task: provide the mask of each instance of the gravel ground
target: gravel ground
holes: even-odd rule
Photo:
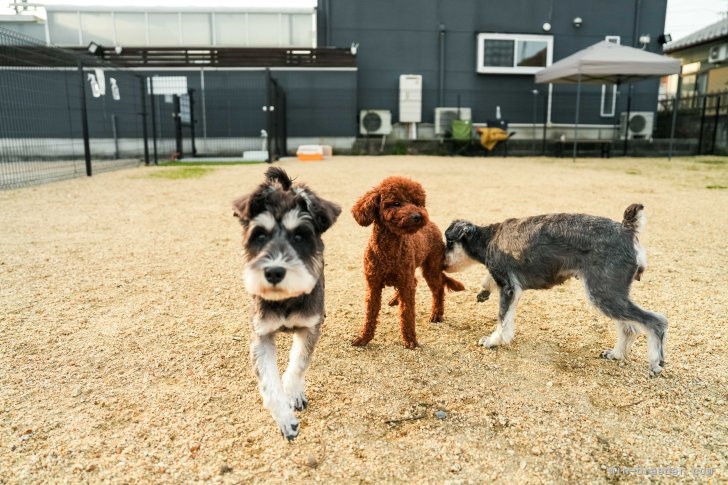
[[[297,441],[285,443],[261,402],[248,360],[247,301],[241,281],[240,227],[231,215],[230,202],[259,183],[265,165],[217,167],[195,179],[150,178],[150,173],[184,168],[140,168],[0,193],[0,483],[111,481],[115,482],[282,481],[293,479],[338,482],[600,482],[637,479],[612,473],[609,467],[670,468],[685,480],[728,480],[728,372],[726,315],[728,260],[728,166],[724,160],[584,160],[474,159],[423,157],[338,157],[321,163],[282,162],[287,170],[345,208],[341,218],[326,236],[327,321],[309,373],[309,409],[300,414],[303,428]],[[620,364],[599,359],[599,352],[614,345],[614,324],[588,305],[578,280],[548,291],[527,292],[520,302],[516,338],[510,347],[490,351],[475,344],[495,326],[496,301],[475,302],[482,270],[474,267],[458,275],[469,290],[448,296],[444,324],[428,324],[429,295],[425,284],[417,286],[418,350],[404,350],[399,340],[396,310],[384,307],[376,339],[364,350],[349,346],[364,317],[364,288],[361,261],[369,230],[356,225],[348,211],[357,196],[391,173],[416,177],[426,187],[431,218],[443,228],[456,216],[482,223],[548,212],[584,212],[620,219],[628,203],[644,202],[650,220],[644,240],[650,266],[631,294],[640,305],[668,315],[667,369],[657,378],[648,377],[644,336],[637,340],[630,360]],[[281,364],[291,339],[279,337]]]

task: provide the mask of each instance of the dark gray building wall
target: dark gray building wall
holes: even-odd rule
[[[534,84],[532,75],[476,74],[476,34],[483,33],[547,34],[541,29],[545,21],[552,25],[554,62],[612,35],[620,36],[622,45],[636,45],[635,35],[649,34],[652,39],[648,49],[656,53],[661,50],[655,39],[663,32],[667,0],[511,0],[507,2],[485,0],[318,0],[318,45],[345,47],[358,42],[358,109],[390,109],[394,120],[398,120],[398,79],[400,74],[423,74],[423,122],[433,122],[435,106],[455,106],[459,96],[461,104],[472,108],[475,123],[494,118],[496,106],[500,106],[504,117],[513,122],[529,123],[533,121],[533,89],[539,90],[536,106],[538,122],[544,119],[547,86]],[[626,106],[628,89],[623,85],[615,117],[600,117],[601,86],[585,86],[581,121],[596,124],[613,124]],[[554,85],[551,122],[573,123],[575,86]],[[634,85],[632,109],[653,111],[656,107],[658,80],[641,82]],[[443,100],[439,100],[439,29],[442,24],[445,32],[445,67]],[[584,20],[578,29],[572,22],[576,16]]]

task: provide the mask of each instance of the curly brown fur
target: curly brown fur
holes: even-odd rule
[[[389,305],[399,304],[400,325],[401,335],[405,347],[413,349],[418,345],[415,328],[415,268],[420,267],[433,296],[430,322],[441,322],[444,314],[444,291],[446,287],[452,291],[463,291],[465,286],[443,274],[445,248],[442,233],[434,223],[430,221],[425,207],[426,193],[419,183],[405,177],[389,177],[361,197],[352,208],[352,216],[362,226],[374,225],[364,257],[364,272],[367,283],[366,316],[360,335],[351,343],[356,346],[364,346],[373,338],[381,305],[381,294],[384,286],[394,286],[397,291]]]

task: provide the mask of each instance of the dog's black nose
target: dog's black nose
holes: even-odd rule
[[[418,223],[422,221],[422,215],[419,213],[414,213],[416,214],[412,214],[410,217],[412,221]]]
[[[264,269],[264,275],[267,281],[272,284],[276,284],[280,282],[284,278],[286,273],[286,269],[282,267],[268,267]]]

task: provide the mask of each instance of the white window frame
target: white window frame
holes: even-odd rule
[[[514,44],[514,52],[513,67],[493,66],[484,66],[484,40],[513,40],[515,44],[519,41],[545,41],[547,44],[546,67],[551,66],[553,59],[553,36],[549,35],[515,34],[489,33],[481,33],[477,35],[477,49],[476,72],[480,73],[499,74],[533,74],[543,69],[543,66],[515,66],[516,61],[517,49]]]
[[[606,100],[608,95],[607,92],[607,85],[602,85],[601,100],[600,113],[601,117],[615,117],[616,103],[617,89],[615,85],[612,85],[611,96],[612,97],[611,104],[611,110],[606,112]]]

